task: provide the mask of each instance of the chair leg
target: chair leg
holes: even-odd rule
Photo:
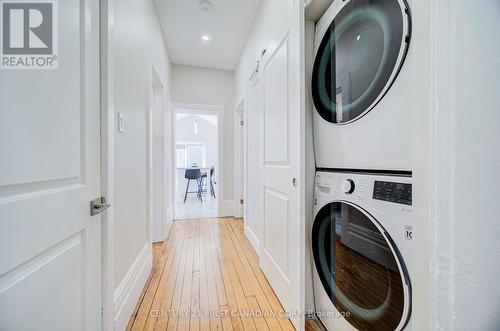
[[[203,178],[200,178],[198,189],[198,193],[199,199],[200,199],[202,203],[203,201],[202,195],[203,185]]]
[[[186,201],[186,200],[189,188],[190,183],[190,179],[188,179],[188,182],[186,188],[184,200],[184,204]]]
[[[216,198],[215,191],[213,185],[212,179],[210,179],[210,186],[211,192],[214,198]]]

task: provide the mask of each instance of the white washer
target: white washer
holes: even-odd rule
[[[410,42],[411,32],[411,19],[409,7],[405,0],[335,0],[316,25],[314,49],[314,63],[311,84],[312,95],[314,104],[314,132],[316,163],[318,168],[326,168],[411,171],[411,121],[410,114],[411,92],[413,87],[410,66],[404,64],[411,56]]]
[[[411,204],[411,177],[345,172],[317,172],[315,183],[315,204],[311,240],[313,263],[313,283],[316,314],[328,330],[341,331],[366,330],[374,331],[411,330],[411,247],[412,243]]]

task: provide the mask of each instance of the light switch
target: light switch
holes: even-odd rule
[[[124,117],[123,113],[119,113],[121,112],[117,113],[118,117],[118,132],[123,133],[124,131]]]

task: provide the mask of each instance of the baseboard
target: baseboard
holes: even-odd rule
[[[165,240],[168,238],[173,222],[174,217],[173,212],[173,206],[170,206],[167,211],[166,218],[166,219],[164,223],[165,228],[164,229]]]
[[[239,203],[239,201],[234,201],[233,206],[234,210],[233,211],[234,217],[238,218],[242,218],[243,216],[243,211],[242,204]]]
[[[234,216],[234,200],[224,200],[220,209],[218,213],[219,217],[225,217]]]
[[[152,260],[151,247],[149,243],[146,243],[135,261],[117,288],[114,293],[114,331],[120,331],[125,330],[130,319],[151,271],[152,269]]]
[[[168,221],[172,221],[174,219],[173,210],[173,206],[171,205],[167,210],[167,212],[166,217]]]
[[[257,253],[258,255],[260,248],[260,242],[259,240],[253,231],[247,226],[244,227],[244,232],[247,238],[251,244],[254,249]]]

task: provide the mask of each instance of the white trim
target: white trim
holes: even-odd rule
[[[214,111],[221,112],[221,115],[225,108],[221,105],[207,104],[199,104],[183,103],[173,102],[173,108],[174,112],[179,109],[183,110],[184,111],[190,111],[198,113],[204,113],[208,111]]]
[[[244,229],[244,233],[254,249],[257,254],[260,255],[259,253],[260,251],[260,242],[258,238],[249,226],[245,226]]]
[[[219,206],[223,205],[222,206],[222,207],[223,208],[219,207],[218,213],[218,217],[225,217],[234,216],[234,200],[223,200],[222,204],[221,204],[219,199]]]
[[[148,166],[147,170],[148,186],[148,194],[147,198],[148,202],[147,227],[149,230],[148,242],[151,244],[156,241],[161,241],[161,238],[164,238],[165,234],[161,232],[158,237],[153,233],[156,227],[155,226],[153,217],[154,215],[154,182],[159,181],[163,183],[164,182],[163,171],[162,172],[161,178],[154,178],[154,167],[159,165],[154,165],[154,130],[153,125],[155,97],[155,88],[161,88],[164,94],[165,85],[161,80],[158,73],[151,60],[150,56],[147,57],[148,68],[147,77],[147,152],[147,162]],[[165,203],[162,198],[163,203],[161,207],[160,215],[164,215],[165,211]],[[164,95],[162,95],[162,107],[164,107],[165,101]],[[164,111],[162,110],[161,115],[163,120]],[[162,188],[162,196],[164,196],[164,188]],[[163,127],[162,135],[164,134],[165,128]],[[165,225],[163,225],[158,228],[163,229]],[[164,153],[164,146],[162,146],[163,155]],[[163,169],[164,165],[163,164],[159,166]]]
[[[113,38],[114,24],[114,0],[105,0],[101,2],[101,76],[101,187],[102,195],[106,197],[111,206],[107,211],[102,214],[102,258],[103,300],[102,304],[103,314],[103,330],[112,330],[114,318],[114,230],[114,120],[115,113],[114,110],[114,83],[113,79],[114,71],[114,43]]]
[[[122,281],[117,288],[113,295],[114,309],[115,316],[113,330],[125,330],[143,289],[146,283],[152,268],[152,260],[151,247],[149,243],[146,243]]]
[[[167,221],[172,221],[174,218],[174,213],[173,206],[170,206],[167,211],[166,216]]]
[[[152,158],[152,142],[153,138],[152,125],[152,118],[151,95],[153,94],[152,87],[153,75],[152,62],[150,57],[148,54],[147,59],[147,87],[146,85],[147,96],[146,121],[147,125],[146,129],[147,145],[147,204],[147,219],[146,224],[148,231],[147,240],[151,246],[153,242],[152,229],[152,214],[153,205],[152,207],[153,186],[152,169],[153,165]]]
[[[245,202],[245,181],[244,177],[245,173],[245,132],[246,124],[244,116],[245,116],[245,110],[244,97],[237,104],[234,110],[234,125],[233,123],[234,131],[234,144],[233,148],[234,152],[234,216],[239,218],[243,217],[244,213],[243,208],[244,204],[239,203],[242,198]],[[240,125],[243,120],[244,126]]]
[[[217,115],[218,119],[218,163],[216,171],[218,175],[217,193],[218,201],[218,217],[231,216],[235,213],[233,209],[229,213],[225,212],[226,201],[223,200],[224,194],[223,186],[224,188],[224,107],[221,105],[199,104],[182,103],[172,102],[172,142],[171,146],[172,150],[172,185],[174,213],[175,217],[176,175],[176,137],[175,133],[176,127],[176,113],[180,111],[189,113]],[[226,200],[230,202],[234,200]]]
[[[173,224],[174,215],[173,212],[173,206],[170,206],[167,211],[165,216],[164,229],[164,238],[165,240],[168,238],[170,231],[171,228]]]

